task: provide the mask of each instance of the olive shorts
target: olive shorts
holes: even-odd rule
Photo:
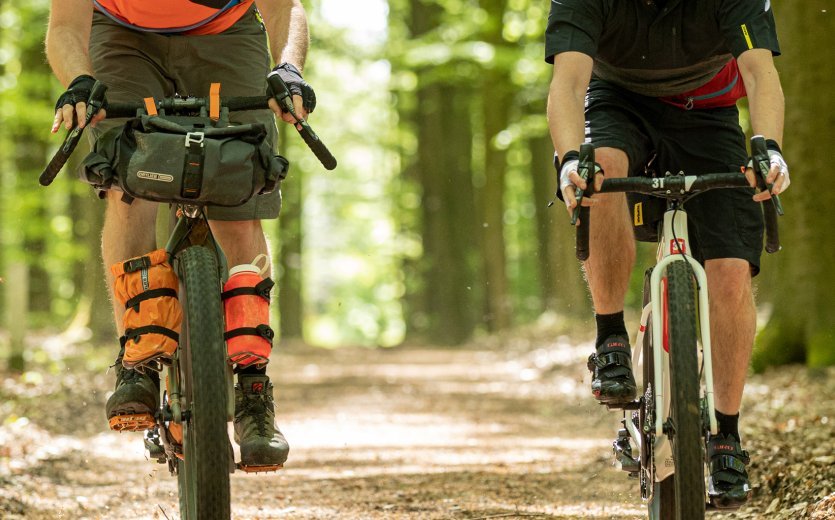
[[[738,172],[747,161],[745,138],[738,121],[737,107],[690,110],[684,110],[652,98],[639,95],[594,77],[588,89],[586,103],[586,136],[595,147],[611,147],[625,151],[629,161],[629,176],[644,175],[648,166],[658,174],[683,171],[690,175],[725,172]],[[687,201],[684,206],[688,214],[688,226],[694,257],[701,261],[722,258],[740,258],[748,261],[755,276],[759,271],[764,225],[760,204],[752,200],[753,188],[712,189]]]
[[[221,96],[263,96],[267,90],[266,75],[271,68],[265,29],[252,7],[240,20],[223,33],[211,35],[167,35],[137,31],[120,25],[99,12],[94,12],[89,51],[95,77],[108,86],[107,98],[111,102],[137,102],[147,97],[162,98],[176,95],[206,97],[212,82],[221,82]],[[233,207],[207,207],[210,220],[252,220],[277,218],[281,207],[280,190],[278,186],[275,191],[266,195],[257,195],[241,206]],[[277,134],[273,111],[266,110],[235,112],[230,114],[230,121],[238,123],[261,122],[268,128],[268,138],[274,145]],[[110,128],[124,124],[124,119],[104,120],[93,130],[92,137],[96,138]]]

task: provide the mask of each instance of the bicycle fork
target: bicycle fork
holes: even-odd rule
[[[663,232],[659,243],[658,262],[652,270],[649,281],[650,301],[642,310],[639,329],[633,351],[633,367],[638,367],[640,363],[652,362],[656,384],[654,388],[648,389],[638,402],[624,408],[623,429],[619,430],[617,439],[613,443],[613,451],[623,470],[633,476],[640,469],[642,456],[634,457],[631,443],[634,442],[638,453],[644,453],[645,448],[651,448],[654,455],[650,460],[653,465],[659,459],[672,459],[668,435],[665,429],[666,419],[669,415],[669,367],[664,348],[668,343],[668,339],[664,337],[666,317],[666,269],[672,262],[681,261],[688,262],[696,281],[697,301],[705,387],[704,396],[706,427],[712,434],[717,434],[718,428],[715,412],[707,278],[704,268],[689,254],[689,245],[686,213],[681,209],[674,209],[666,212],[664,216]],[[652,334],[652,359],[642,359],[642,347],[648,325]],[[655,480],[659,481],[673,473],[675,468],[666,464],[657,464],[662,474],[657,474]],[[629,414],[642,407],[653,412],[642,422]],[[644,439],[653,439],[652,446],[643,447]],[[655,475],[655,468],[645,468]]]

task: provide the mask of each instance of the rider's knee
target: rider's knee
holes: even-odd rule
[[[213,232],[226,235],[239,236],[247,236],[262,233],[262,228],[260,220],[225,221],[215,220],[210,220],[210,225],[213,231]]]
[[[712,296],[724,299],[730,298],[735,299],[751,291],[751,278],[750,265],[746,260],[734,258],[710,259],[705,265],[707,275],[710,282]]]
[[[595,150],[595,158],[603,170],[606,178],[619,178],[627,176],[629,164],[628,158],[625,152],[619,149],[610,147],[602,147]]]

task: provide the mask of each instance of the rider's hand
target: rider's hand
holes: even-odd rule
[[[582,179],[577,172],[579,164],[579,153],[576,151],[569,151],[564,156],[560,168],[559,185],[562,198],[566,205],[566,208],[570,216],[577,205],[575,190],[578,187],[585,191],[588,187],[586,180]],[[604,178],[602,170],[595,163],[595,191],[601,188]],[[597,201],[591,197],[583,196],[581,204],[584,206],[593,206]]]
[[[76,121],[76,116],[79,128],[84,128],[87,112],[86,106],[90,96],[92,88],[96,81],[92,76],[86,75],[80,75],[73,80],[67,89],[59,98],[55,106],[56,111],[51,131],[55,134],[63,122],[66,129],[70,129]],[[102,107],[91,122],[91,126],[95,126],[100,121],[104,119],[106,115],[105,110],[107,103],[105,99]]]
[[[316,96],[313,89],[303,78],[299,70],[293,65],[289,63],[282,63],[273,69],[287,86],[291,94],[296,115],[302,119],[307,119],[308,115],[314,111],[316,104]],[[296,123],[291,114],[283,112],[276,101],[271,97],[275,94],[270,91],[269,107],[286,122],[291,124]]]
[[[766,178],[766,182],[773,184],[771,191],[764,190],[754,195],[753,199],[758,202],[770,199],[772,194],[778,195],[785,191],[791,184],[789,170],[787,164],[783,157],[780,149],[776,142],[772,140],[766,140],[770,165],[769,172]],[[755,173],[750,162],[745,174],[753,188],[756,187]]]

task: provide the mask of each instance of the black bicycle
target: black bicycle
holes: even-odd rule
[[[228,362],[224,336],[224,315],[221,299],[221,289],[228,273],[224,253],[212,235],[202,204],[177,203],[172,205],[172,231],[165,249],[180,280],[179,296],[183,312],[183,320],[178,347],[171,362],[157,367],[165,371],[165,385],[160,408],[154,417],[148,417],[144,442],[152,458],[168,467],[171,474],[177,476],[181,518],[191,520],[228,520],[231,516],[229,475],[237,469],[245,471],[272,471],[282,466],[249,468],[235,463],[227,422],[234,420],[234,389],[232,369]],[[151,108],[146,103],[110,104],[107,109],[108,117],[130,117],[151,110],[162,115],[206,116],[216,101],[225,110],[257,110],[268,108],[268,97],[218,98],[189,98],[158,99]],[[290,92],[277,75],[270,75],[269,80],[280,106],[295,117],[297,131],[327,169],[335,169],[336,160],[305,120],[294,114]],[[75,148],[83,132],[76,126],[67,135],[66,139],[40,177],[41,184],[45,186],[51,183]],[[101,107],[106,88],[97,82],[88,105],[87,123]]]

